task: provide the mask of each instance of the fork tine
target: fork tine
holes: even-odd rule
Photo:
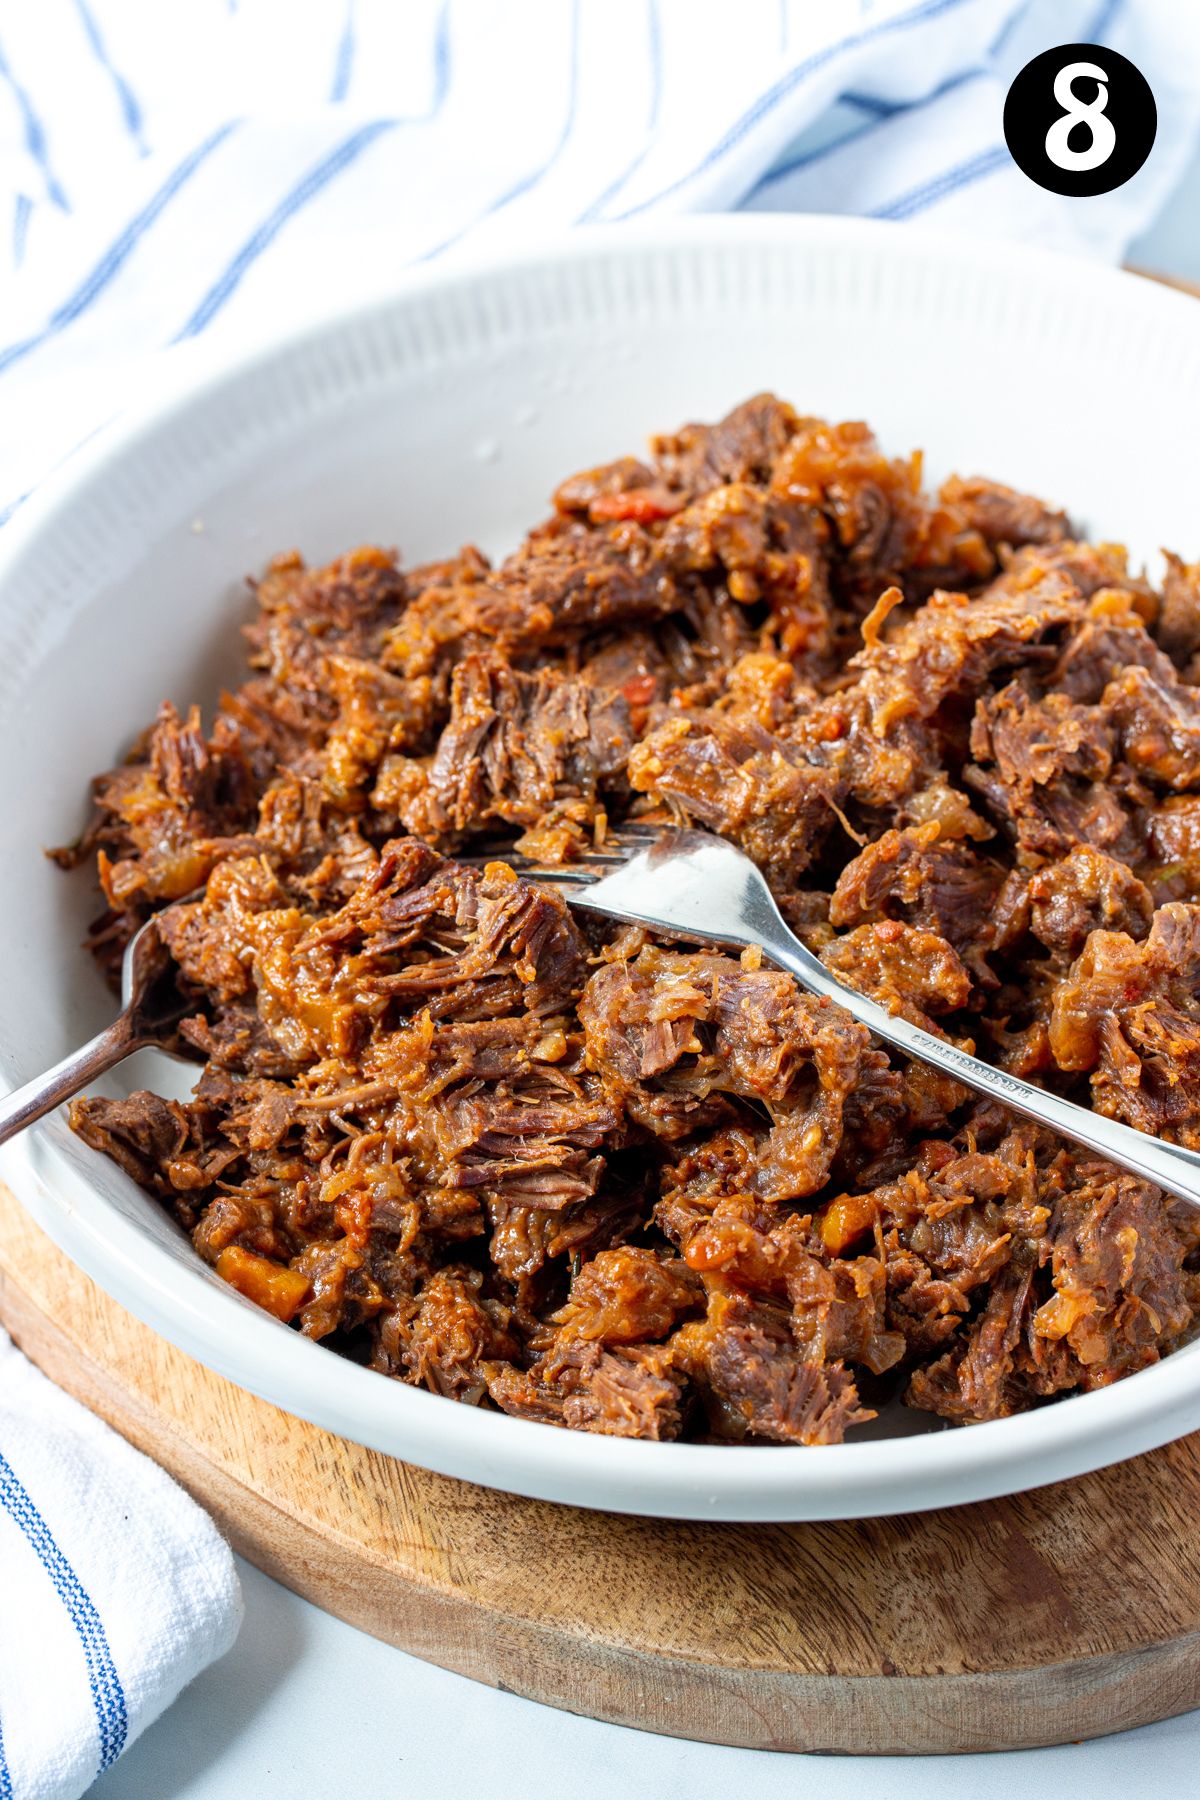
[[[524,879],[540,881],[550,885],[585,887],[593,885],[601,878],[602,871],[598,869],[585,869],[575,865],[527,865],[514,868],[514,872]]]
[[[518,850],[512,842],[479,845],[468,855],[459,856],[457,860],[469,867],[483,867],[490,862],[502,861],[523,877],[551,882],[586,885],[625,866],[633,856],[661,835],[662,827],[639,826],[628,832],[623,827],[600,845],[582,851],[569,862],[553,865],[534,861]]]
[[[523,878],[581,883],[595,881],[604,873],[621,866],[617,861],[587,865],[578,862],[556,865],[537,863],[516,853],[510,847],[503,853],[498,851],[484,855],[460,855],[454,860],[466,867],[481,870],[492,863],[502,862]]]
[[[622,866],[622,862],[593,862],[586,865],[580,862],[550,865],[538,863],[513,855],[503,859],[492,857],[486,859],[458,858],[465,866],[481,868],[489,862],[504,860],[517,876],[527,879],[583,885],[592,883]]]
[[[485,863],[489,861],[504,861],[514,866],[563,866],[578,866],[586,864],[600,864],[614,866],[626,862],[633,853],[632,846],[597,847],[584,850],[562,865],[542,864],[519,850],[510,842],[504,845],[484,846],[472,851],[469,856],[461,856],[456,860],[473,863]]]

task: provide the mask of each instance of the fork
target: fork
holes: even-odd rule
[[[1188,1202],[1200,1207],[1200,1153],[1172,1144],[1105,1117],[990,1065],[916,1026],[841,981],[789,930],[759,869],[727,840],[696,830],[623,825],[620,837],[563,865],[539,864],[505,843],[458,859],[471,865],[502,859],[524,878],[560,887],[571,906],[696,942],[760,948],[766,959],[793,975],[806,991],[836,1003],[881,1039]],[[116,1020],[80,1049],[0,1101],[0,1145],[140,1048],[164,1044],[186,1007],[163,978],[171,962],[155,916],[142,927],[126,948],[122,968],[122,1009]]]
[[[171,961],[161,934],[158,914],[145,923],[127,945],[122,962],[121,1011],[113,1023],[53,1067],[0,1100],[0,1145],[80,1091],[90,1082],[139,1049],[156,1045],[163,1048],[172,1028],[188,1008],[163,980]]]
[[[887,1043],[1194,1205],[1200,1206],[1200,1154],[1105,1117],[984,1062],[915,1025],[842,982],[790,931],[757,865],[729,842],[701,830],[624,827],[611,846],[584,853],[577,861],[559,866],[537,863],[508,848],[497,847],[486,860],[505,860],[520,876],[559,886],[571,906],[696,942],[758,947],[769,961],[789,973],[812,995],[831,1000]],[[483,855],[463,859],[483,863]]]

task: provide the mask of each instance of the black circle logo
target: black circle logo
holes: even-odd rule
[[[1003,131],[1010,152],[1023,173],[1044,189],[1066,196],[1089,197],[1110,192],[1124,184],[1142,167],[1153,145],[1158,124],[1154,96],[1142,73],[1128,59],[1106,46],[1078,43],[1057,46],[1034,57],[1015,77],[1004,102]]]

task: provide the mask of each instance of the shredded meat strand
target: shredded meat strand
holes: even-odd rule
[[[1193,1148],[1200,1141],[1200,567],[1170,556],[1161,594],[1129,570],[1119,547],[1082,542],[1060,509],[977,475],[922,492],[919,457],[890,458],[862,423],[827,424],[767,394],[558,486],[551,516],[496,568],[475,548],[418,569],[368,546],[315,570],[287,553],[256,582],[246,678],[211,718],[165,705],[122,765],[95,779],[90,822],[60,863],[94,862],[105,904],[90,943],[110,978],[137,927],[158,910],[186,1011],[177,1044],[204,1064],[191,1101],[82,1099],[73,1126],[168,1209],[220,1277],[286,1324],[397,1381],[557,1427],[646,1439],[835,1444],[895,1395],[951,1421],[994,1419],[1141,1369],[1191,1334],[1200,1300],[1200,1222],[1181,1205],[897,1054],[755,955],[692,948],[572,915],[555,891],[465,860],[482,838],[511,835],[539,861],[567,861],[627,820],[690,820],[728,836],[760,865],[793,927],[839,978],[921,1025],[1104,1113]]]

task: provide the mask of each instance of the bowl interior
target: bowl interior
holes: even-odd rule
[[[963,248],[906,231],[770,220],[693,223],[615,242],[597,234],[584,248],[418,286],[214,374],[88,448],[0,542],[0,751],[5,931],[0,936],[0,1074],[12,1084],[55,1060],[111,1016],[111,1002],[79,943],[95,904],[90,872],[64,877],[41,852],[76,835],[86,815],[86,779],[118,757],[164,698],[208,708],[241,667],[239,628],[250,612],[245,578],[286,547],[317,563],[360,542],[394,543],[411,563],[475,542],[494,555],[513,547],[565,473],[641,448],[651,432],[717,414],[759,389],[774,388],[805,412],[869,421],[890,453],[925,449],[927,483],[952,471],[987,474],[1062,503],[1079,523],[1155,565],[1160,545],[1200,554],[1193,460],[1181,453],[1182,422],[1200,396],[1199,330],[1185,299],[1054,259]],[[46,1195],[78,1181],[147,1246],[146,1282],[154,1285],[164,1252],[193,1281],[217,1288],[173,1229],[114,1168],[83,1148],[57,1118],[37,1130],[35,1159]],[[114,1073],[108,1091],[189,1083],[189,1072],[158,1057]],[[225,1307],[235,1335],[245,1308],[226,1289],[196,1305]]]

